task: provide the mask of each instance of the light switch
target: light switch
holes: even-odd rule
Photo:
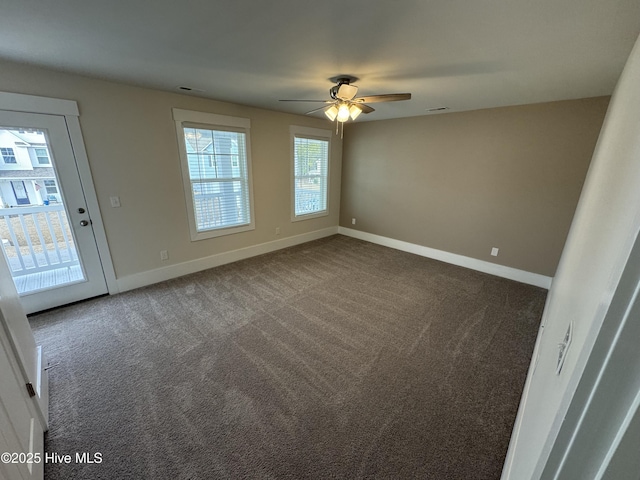
[[[120,198],[117,196],[111,196],[110,199],[111,206],[114,208],[117,208],[121,206],[120,202]]]

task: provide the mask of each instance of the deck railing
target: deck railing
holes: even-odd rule
[[[0,209],[0,239],[4,253],[12,271],[13,277],[79,265],[79,261],[73,238],[68,222],[64,206],[60,204],[30,207],[20,207]]]
[[[321,210],[321,193],[317,191],[303,191],[296,191],[295,198],[295,210],[297,215],[302,215],[316,212]]]

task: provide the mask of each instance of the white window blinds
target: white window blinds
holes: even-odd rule
[[[327,212],[329,154],[329,140],[294,134],[294,213],[295,217],[318,214]]]
[[[251,204],[250,162],[248,151],[248,128],[232,125],[207,125],[199,122],[204,114],[200,113],[195,119],[197,123],[177,120],[178,134],[182,136],[182,146],[183,174],[188,201],[191,205],[189,211],[190,216],[191,234],[193,240],[234,233],[254,228]],[[190,112],[174,109],[174,117],[183,118]],[[211,114],[212,119],[218,121],[234,117],[225,117]]]

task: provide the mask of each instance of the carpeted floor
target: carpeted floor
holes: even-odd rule
[[[111,297],[104,297],[31,317],[37,341],[45,346],[50,362],[51,423],[46,439],[47,453],[100,452],[102,464],[47,464],[46,479],[357,479],[362,478],[499,479],[546,295],[544,290],[341,236],[335,236]]]

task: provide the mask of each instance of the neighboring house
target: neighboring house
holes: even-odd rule
[[[61,201],[60,192],[43,132],[32,130],[18,130],[0,129],[0,208],[40,205]]]

